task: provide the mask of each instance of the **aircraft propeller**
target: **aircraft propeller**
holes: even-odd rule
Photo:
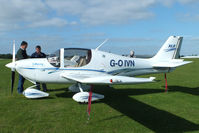
[[[15,39],[13,42],[13,55],[12,62],[14,65],[14,67],[10,70],[12,70],[11,83],[11,94],[13,94],[14,83],[15,79]]]
[[[15,41],[13,41],[13,51],[12,62],[7,64],[6,63],[6,67],[11,68],[11,94],[13,94],[14,83],[15,79]]]
[[[12,71],[11,84],[11,94],[13,94],[14,83],[15,79],[15,71]]]

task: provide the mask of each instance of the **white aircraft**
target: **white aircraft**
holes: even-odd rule
[[[96,85],[105,84],[109,85],[120,84],[132,84],[154,82],[155,77],[143,78],[138,78],[133,76],[148,74],[159,73],[167,73],[173,71],[177,67],[190,63],[192,61],[183,61],[182,59],[178,59],[183,38],[178,36],[170,36],[158,52],[154,57],[148,59],[136,58],[132,58],[114,54],[101,51],[99,49],[105,42],[95,49],[69,48],[62,48],[49,56],[50,57],[39,59],[27,59],[15,61],[15,45],[13,45],[13,61],[5,66],[11,68],[13,72],[12,77],[12,89],[13,91],[14,79],[14,72],[15,70],[24,77],[28,80],[35,84],[36,82],[45,83],[61,83],[65,84],[70,83],[75,84],[71,86],[68,89],[74,92],[78,92],[73,97],[74,100],[78,102],[87,102],[90,96],[88,91],[84,91],[89,88],[89,85]],[[23,94],[28,98],[35,98],[48,96],[48,94],[34,89],[33,87],[29,87],[29,88],[25,90]],[[104,98],[104,96],[99,94],[93,93],[92,98],[91,96],[92,101],[97,100]]]

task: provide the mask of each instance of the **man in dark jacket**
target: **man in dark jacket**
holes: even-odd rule
[[[35,51],[31,56],[31,58],[46,58],[46,57],[45,53],[43,53],[41,52],[41,48],[38,44],[35,49],[36,49],[36,53]]]
[[[22,41],[21,45],[18,51],[17,52],[17,56],[16,54],[17,60],[26,59],[28,58],[28,56],[26,52],[26,51],[28,44],[26,41]],[[17,87],[18,93],[22,94],[21,93],[23,92],[24,88],[23,87],[25,79],[22,75],[19,74],[19,77],[18,88]]]
[[[31,58],[46,58],[46,57],[45,53],[43,53],[41,52],[41,48],[38,44],[35,49],[36,49],[36,52],[31,55]],[[47,91],[47,88],[45,83],[42,83],[43,91]],[[40,83],[36,82],[37,88],[38,89],[40,90]]]

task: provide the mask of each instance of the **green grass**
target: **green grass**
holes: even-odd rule
[[[199,132],[199,60],[194,59],[194,63],[178,68],[173,72],[168,74],[168,85],[169,90],[167,94],[164,91],[164,78],[163,74],[151,75],[157,77],[158,82],[148,84],[130,85],[120,85],[111,87],[103,86],[94,86],[94,92],[95,92],[105,95],[105,99],[98,102],[93,103],[91,109],[91,117],[89,122],[87,121],[86,104],[79,104],[72,100],[73,93],[69,92],[66,88],[70,85],[49,84],[48,87],[50,90],[50,97],[45,99],[30,100],[21,95],[17,94],[17,89],[18,75],[16,75],[15,89],[13,95],[10,94],[10,81],[11,71],[3,66],[11,60],[0,60],[0,132],[5,133],[21,133],[25,132],[36,133],[60,133],[64,132],[89,133],[128,133],[173,132]],[[25,84],[25,88],[31,86],[32,84],[26,80]]]

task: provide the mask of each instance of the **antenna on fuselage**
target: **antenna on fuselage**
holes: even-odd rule
[[[107,39],[103,42],[95,49],[96,51],[100,49],[99,48],[105,44],[109,39]]]

